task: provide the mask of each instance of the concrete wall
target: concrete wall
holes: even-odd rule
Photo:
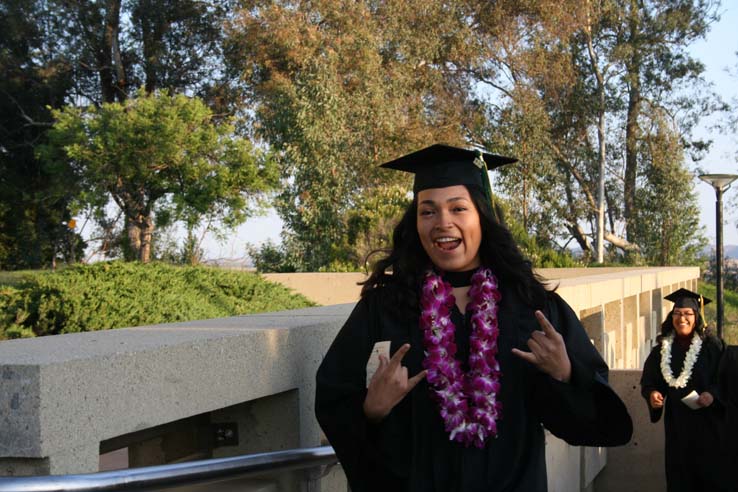
[[[126,447],[129,465],[155,464],[209,456],[223,456],[320,444],[320,432],[313,416],[314,373],[325,351],[349,313],[353,304],[340,305],[250,316],[0,342],[0,475],[57,474],[92,472],[100,468],[100,454]],[[666,310],[661,298],[679,287],[696,288],[698,268],[542,270],[538,272],[558,284],[558,291],[580,316],[590,337],[613,369],[640,369]],[[604,472],[614,463],[623,470],[659,469],[628,447],[613,449],[574,448],[548,435],[547,454],[550,491],[611,490]],[[320,302],[355,301],[359,296],[358,274],[286,274],[268,276]],[[238,426],[239,444],[216,447],[201,444],[211,438],[213,426],[223,422]],[[663,443],[656,435],[638,433],[637,451],[659,453]],[[637,385],[629,380],[618,387],[625,394]],[[333,472],[330,480],[340,485],[340,476]]]
[[[303,295],[317,304],[326,306],[330,305],[356,302],[360,297],[361,286],[357,284],[367,279],[366,275],[359,273],[272,273],[263,275],[264,278],[270,281],[279,283]]]
[[[634,434],[631,442],[625,446],[608,449],[607,465],[596,478],[594,482],[594,491],[599,492],[662,492],[666,492],[664,462],[664,438],[663,421],[651,424],[646,404],[640,393],[641,370],[615,370],[610,373],[610,383],[624,401],[634,422]]]
[[[97,472],[101,445],[112,439],[198,416],[207,416],[208,424],[228,420],[240,423],[240,446],[214,451],[213,456],[320,445],[320,431],[313,416],[314,376],[323,354],[350,311],[351,305],[335,306],[240,317],[0,342],[0,475],[55,474]],[[139,436],[142,441],[182,436],[170,429],[163,429],[155,436]],[[163,459],[141,449],[147,456],[137,464],[159,464]],[[263,402],[237,408],[263,398]]]

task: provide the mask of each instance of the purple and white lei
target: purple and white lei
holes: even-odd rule
[[[479,268],[472,277],[467,308],[471,313],[472,332],[469,341],[469,372],[463,373],[460,362],[454,357],[457,349],[455,342],[455,327],[450,318],[450,313],[455,303],[452,287],[431,269],[426,274],[422,289],[420,326],[422,330],[425,353],[423,368],[427,370],[427,378],[433,397],[436,401],[450,439],[468,447],[472,444],[479,448],[483,448],[488,438],[497,436],[497,422],[501,417],[502,404],[497,399],[500,389],[501,370],[497,359],[497,340],[499,332],[497,314],[498,303],[501,298],[496,277],[489,268]]]

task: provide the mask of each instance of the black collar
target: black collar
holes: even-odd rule
[[[471,285],[471,279],[477,268],[471,270],[458,272],[444,272],[442,276],[443,276],[444,280],[450,283],[452,287],[462,287]]]

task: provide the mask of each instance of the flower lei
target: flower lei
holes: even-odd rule
[[[457,348],[455,342],[455,327],[450,318],[450,312],[455,302],[451,286],[432,270],[426,273],[422,289],[420,326],[422,330],[425,353],[423,368],[427,370],[427,380],[431,387],[431,394],[438,404],[440,413],[450,440],[461,443],[468,447],[473,444],[479,448],[483,447],[488,437],[497,435],[497,422],[501,416],[502,404],[496,397],[500,390],[501,370],[496,358],[498,333],[497,308],[501,297],[496,278],[489,268],[479,268],[471,278],[470,301],[467,307],[471,313],[472,332],[470,336],[469,372],[464,373],[458,360],[454,358]]]
[[[661,361],[660,365],[662,376],[668,385],[675,388],[681,388],[685,387],[690,378],[701,348],[702,340],[698,335],[694,334],[684,361],[682,371],[676,380],[672,373],[670,364],[674,335],[672,334],[661,341]]]

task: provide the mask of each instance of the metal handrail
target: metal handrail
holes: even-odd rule
[[[262,475],[267,472],[275,472],[318,467],[337,464],[335,452],[331,446],[323,446],[214,459],[202,460],[173,464],[86,474],[21,477],[0,477],[0,492],[85,492],[141,490],[158,489],[254,475]]]

